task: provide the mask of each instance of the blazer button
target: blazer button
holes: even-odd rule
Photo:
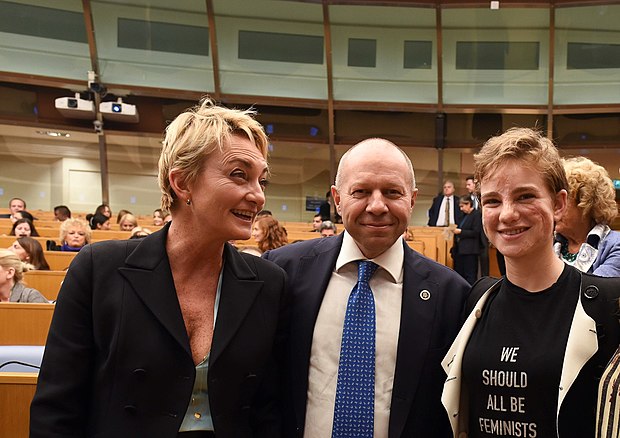
[[[128,414],[135,415],[137,412],[137,408],[133,405],[126,405],[125,407],[124,405],[124,409]]]
[[[480,308],[477,308],[475,311],[475,317],[476,319],[480,319],[482,313]]]
[[[593,299],[597,297],[599,294],[599,289],[594,285],[591,285],[587,286],[583,293],[585,297],[589,299]]]

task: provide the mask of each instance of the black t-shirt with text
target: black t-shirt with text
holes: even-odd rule
[[[566,266],[555,284],[542,292],[532,293],[512,284],[505,277],[499,290],[489,298],[470,338],[463,357],[463,380],[469,399],[469,438],[503,437],[544,438],[557,436],[556,417],[559,384],[566,345],[580,290],[580,277],[578,271]]]

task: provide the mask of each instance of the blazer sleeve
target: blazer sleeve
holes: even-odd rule
[[[620,277],[620,233],[612,231],[600,244],[599,254],[593,265],[594,269],[592,273],[595,275],[605,277]]]
[[[40,437],[85,436],[89,416],[90,392],[94,351],[92,316],[92,249],[88,245],[78,253],[67,274],[59,294],[47,340],[36,391],[31,407],[30,416],[30,438]]]

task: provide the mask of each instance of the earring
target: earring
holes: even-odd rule
[[[186,205],[188,206],[191,205],[191,200],[188,198],[186,201]]]

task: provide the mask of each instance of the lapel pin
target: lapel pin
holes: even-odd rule
[[[425,289],[420,292],[420,298],[425,301],[429,300],[431,295],[431,293],[427,290]]]

